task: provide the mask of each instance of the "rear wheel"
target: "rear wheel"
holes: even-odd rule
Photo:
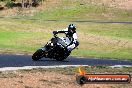
[[[38,50],[33,54],[32,58],[35,62],[36,61],[42,58],[43,56],[43,51],[44,50],[40,49]]]

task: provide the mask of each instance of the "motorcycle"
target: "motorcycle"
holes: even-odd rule
[[[68,37],[58,37],[56,33],[53,38],[50,38],[52,39],[48,42],[47,43],[47,44],[39,49],[32,55],[32,59],[35,61],[36,61],[44,57],[46,58],[55,59],[58,61],[62,61],[67,58],[70,54],[71,52],[70,53],[67,49],[67,47],[71,42]]]

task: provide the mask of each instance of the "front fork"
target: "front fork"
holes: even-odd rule
[[[48,43],[44,46],[40,48],[42,49],[44,53],[44,57],[51,58],[52,54],[51,56],[52,51],[51,47]]]
[[[46,46],[47,45],[44,46],[40,48],[43,52],[43,57],[48,57],[48,52]]]

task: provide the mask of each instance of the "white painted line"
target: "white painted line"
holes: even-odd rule
[[[9,71],[18,70],[27,69],[40,68],[59,68],[72,67],[85,66],[89,66],[87,65],[56,65],[54,66],[31,66],[17,67],[6,67],[0,68],[0,71]]]
[[[132,67],[132,65],[112,65],[114,66],[108,66],[110,67],[115,68],[118,67],[116,68],[128,67]]]
[[[72,67],[86,66],[90,66],[88,65],[55,65],[53,66],[31,66],[17,67],[6,67],[0,68],[0,71],[9,71],[20,70],[27,69],[40,68],[59,68]],[[128,67],[132,67],[132,65],[112,65],[114,66],[110,66],[108,67],[115,68],[118,67],[116,68]]]

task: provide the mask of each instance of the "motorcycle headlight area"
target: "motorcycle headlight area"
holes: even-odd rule
[[[50,40],[47,44],[53,46],[53,44]]]
[[[53,43],[50,43],[51,46],[53,46]]]

